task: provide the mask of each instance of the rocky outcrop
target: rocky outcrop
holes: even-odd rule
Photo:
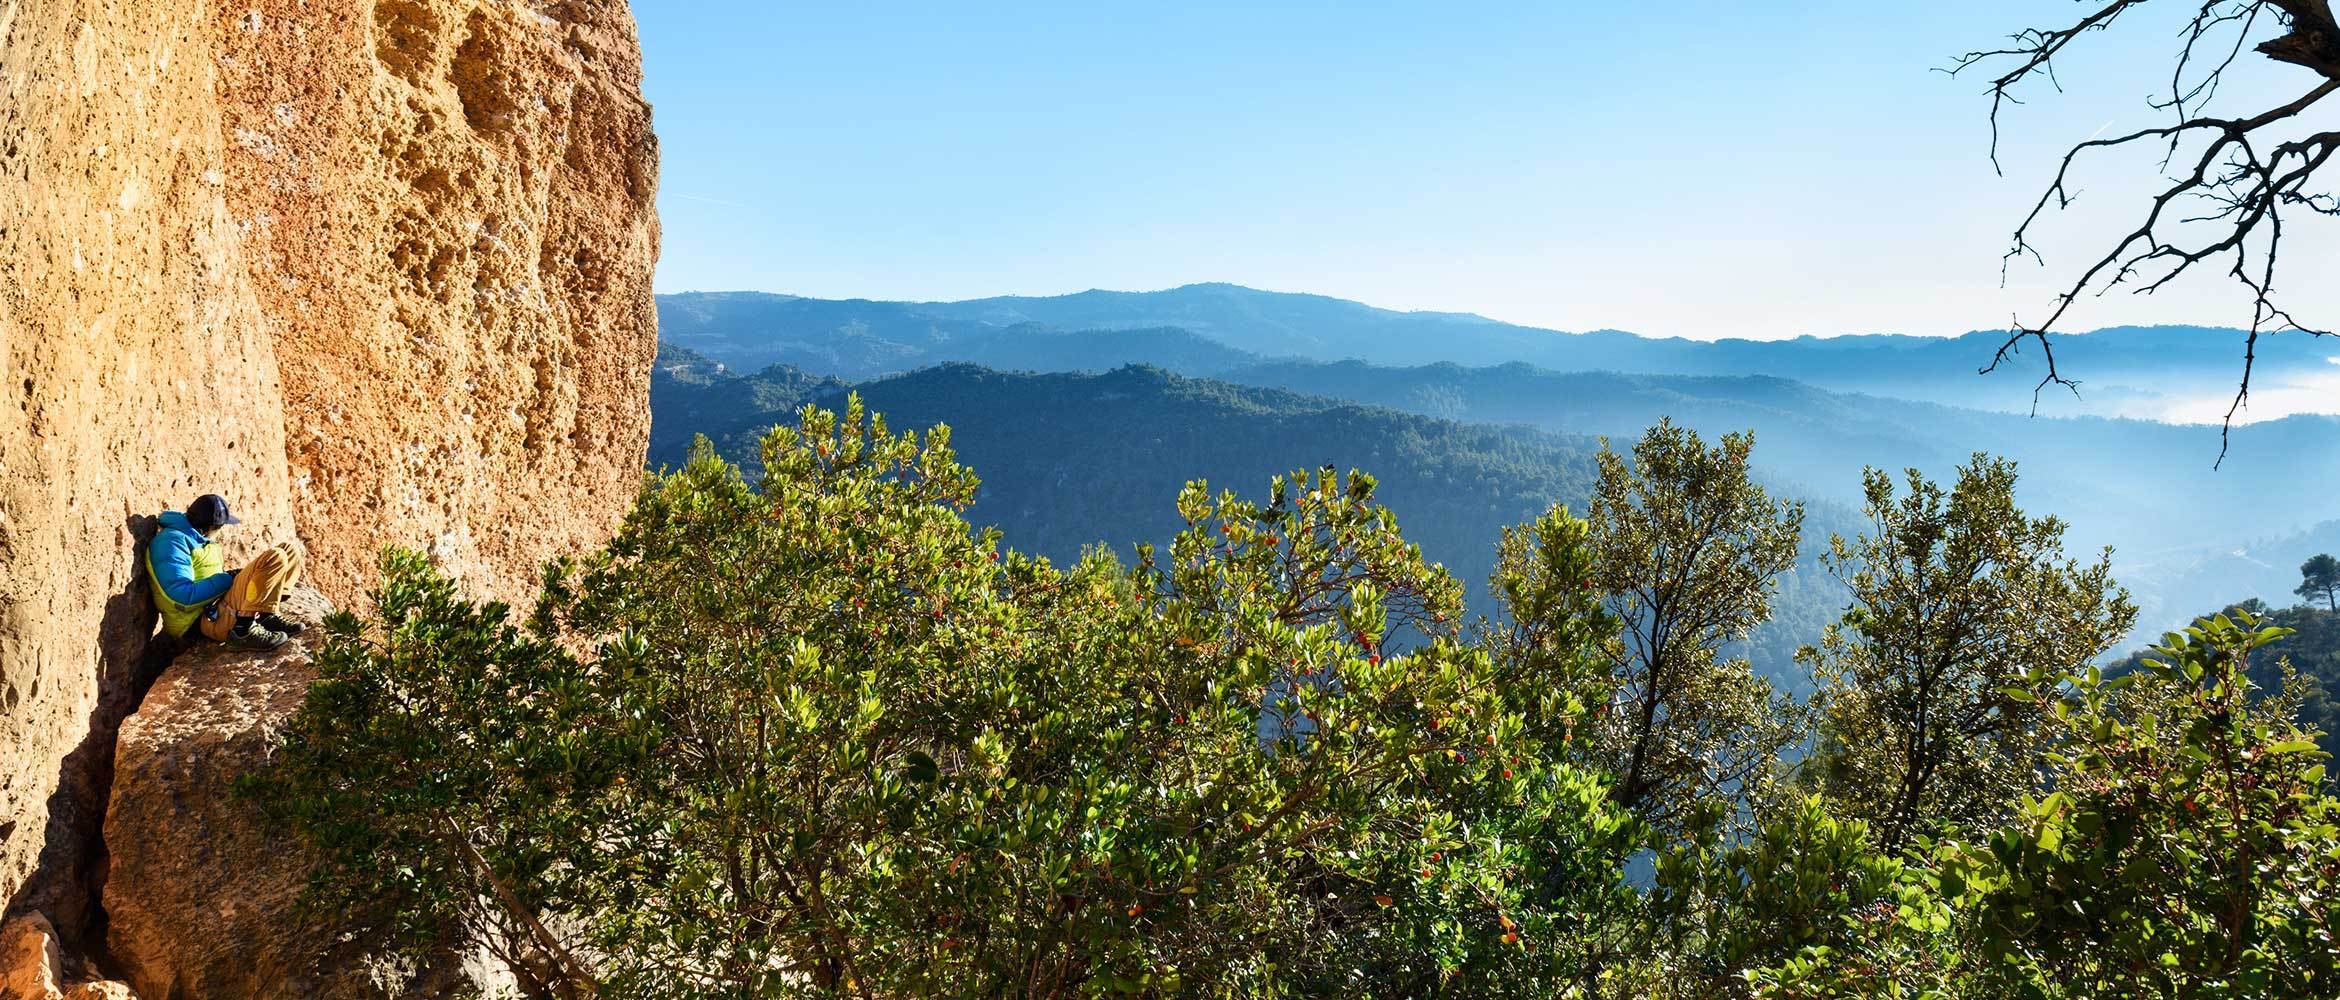
[[[324,914],[303,912],[297,903],[310,873],[311,855],[266,824],[251,801],[236,794],[236,781],[264,767],[272,734],[298,708],[313,674],[307,648],[327,607],[314,592],[298,593],[284,612],[312,626],[303,637],[271,653],[252,653],[206,644],[176,659],[121,728],[105,836],[112,862],[104,890],[109,958],[140,996],[159,999],[447,996],[466,986],[492,986],[488,961],[452,957],[420,970],[365,960],[366,943]]]
[[[111,770],[112,730],[156,672],[146,648],[153,622],[135,562],[144,517],[203,492],[226,493],[248,523],[229,536],[231,562],[255,545],[299,535],[313,580],[334,600],[359,599],[379,545],[423,548],[482,596],[523,598],[543,558],[595,544],[620,516],[642,465],[652,351],[655,157],[631,17],[619,0],[0,0],[0,357],[0,716],[11,742],[0,758],[0,896],[12,913],[47,912],[71,950],[102,925],[88,900],[105,863],[95,837]]]
[[[67,972],[67,961],[46,917],[35,913],[0,924],[0,1000],[134,1000],[134,995],[125,983],[105,980],[75,981]]]

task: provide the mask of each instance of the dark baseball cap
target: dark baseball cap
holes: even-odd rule
[[[205,494],[195,499],[186,509],[187,520],[198,529],[207,532],[221,526],[241,523],[240,519],[231,514],[226,500],[219,494]]]

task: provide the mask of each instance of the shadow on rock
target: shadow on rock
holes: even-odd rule
[[[184,644],[159,635],[144,564],[144,551],[157,526],[151,515],[126,518],[124,528],[134,539],[139,564],[123,590],[108,597],[94,641],[98,656],[97,698],[83,740],[61,760],[59,781],[48,802],[45,840],[37,868],[7,905],[7,917],[37,914],[45,915],[71,966],[102,953],[106,919],[100,901],[108,863],[102,831],[113,778],[117,732]]]

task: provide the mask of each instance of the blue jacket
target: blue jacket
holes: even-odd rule
[[[174,635],[182,634],[192,624],[201,608],[223,596],[233,583],[233,575],[222,572],[220,549],[193,526],[181,511],[164,511],[158,516],[159,530],[148,546],[148,565],[158,608],[162,613],[166,630]]]

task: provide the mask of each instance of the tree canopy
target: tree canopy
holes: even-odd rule
[[[1996,822],[2021,793],[2036,791],[2044,776],[2034,765],[2056,737],[2045,714],[2057,683],[2095,661],[2131,630],[2136,610],[2111,579],[2108,552],[2083,565],[2062,553],[2063,524],[2053,517],[2031,518],[2015,505],[2016,472],[2011,463],[1978,454],[1947,490],[1911,470],[1899,495],[1890,476],[1872,469],[1867,478],[1871,531],[1856,539],[1832,538],[1828,565],[1852,593],[1852,606],[1804,655],[1820,680],[1819,715],[1823,748],[1813,761],[1845,810],[1866,820],[1885,845]]]
[[[1819,719],[1849,763],[1792,760],[1809,714],[1715,652],[1762,617],[1770,578],[1793,552],[1798,513],[1745,479],[1745,437],[1714,445],[1661,425],[1626,456],[1607,452],[1589,517],[1556,506],[1503,534],[1490,570],[1491,613],[1467,617],[1460,580],[1423,556],[1366,472],[1316,468],[1267,477],[1252,494],[1194,480],[1163,499],[1179,529],[1124,561],[1096,548],[1063,565],[1016,551],[965,517],[980,486],[946,426],[904,433],[853,400],[765,434],[752,476],[703,446],[682,467],[650,477],[612,543],[550,568],[532,614],[468,601],[421,555],[391,551],[368,612],[329,621],[312,690],[246,793],[320,858],[308,898],[386,957],[479,945],[532,997],[1874,997],[2329,996],[2340,983],[2340,811],[2296,693],[2263,688],[2267,649],[2290,632],[2246,612],[2211,617],[2110,675],[2084,662],[2126,609],[2100,567],[2061,556],[2054,522],[2009,507],[2010,468],[1979,458],[1951,489],[1873,476],[1872,534],[1835,546],[1855,594]],[[1911,705],[1944,735],[1864,744],[1852,718],[1913,732]],[[1893,783],[1923,757],[1923,787]]]
[[[2340,559],[2330,554],[2320,554],[2309,559],[2301,566],[2302,584],[2293,592],[2304,599],[2325,601],[2326,611],[2340,611]]]

